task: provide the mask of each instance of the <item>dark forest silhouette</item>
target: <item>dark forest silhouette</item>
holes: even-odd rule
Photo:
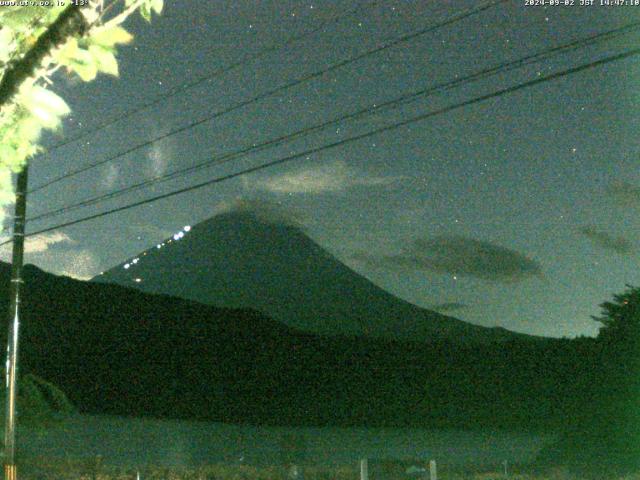
[[[583,370],[582,404],[568,417],[559,440],[541,453],[540,458],[543,462],[568,464],[579,470],[588,469],[594,466],[623,472],[640,469],[640,289],[629,286],[626,292],[614,296],[613,301],[603,302],[601,316],[593,317],[601,326],[598,337],[591,350],[589,361]]]
[[[632,467],[638,456],[637,402],[639,387],[638,341],[640,294],[635,288],[603,305],[602,330],[597,338],[558,339],[520,338],[505,342],[469,344],[449,340],[424,343],[341,336],[322,336],[297,331],[250,310],[223,309],[166,296],[147,294],[120,286],[89,283],[49,274],[27,265],[24,325],[22,332],[22,371],[37,374],[59,386],[81,412],[164,418],[193,419],[252,424],[402,426],[543,432],[561,432],[557,443],[546,448],[538,459],[545,464],[568,463],[579,466],[593,463]],[[8,266],[2,264],[0,283],[0,309],[7,300]]]

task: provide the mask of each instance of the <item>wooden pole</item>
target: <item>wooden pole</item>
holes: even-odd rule
[[[437,480],[437,470],[436,461],[434,460],[430,460],[429,464],[430,480]]]
[[[367,458],[363,458],[360,462],[360,480],[368,480],[368,460]]]
[[[26,214],[26,201],[28,178],[28,167],[26,164],[22,171],[17,175],[16,198],[13,239],[12,263],[8,328],[6,372],[5,430],[4,439],[5,449],[4,468],[5,480],[17,480],[17,469],[15,460],[16,415],[18,343],[21,308],[21,296],[23,283],[22,272],[24,252],[24,241]]]
[[[17,177],[12,263],[11,292],[9,315],[6,373],[6,396],[4,450],[4,480],[17,480],[17,470],[15,460],[15,440],[16,418],[18,333],[20,320],[20,311],[24,241],[27,185],[28,181],[28,169],[26,165]],[[61,45],[70,37],[84,34],[89,26],[81,10],[81,5],[86,6],[90,2],[72,2],[36,41],[20,60],[8,66],[0,81],[0,113],[9,105],[22,84],[35,72],[45,58],[56,46]]]

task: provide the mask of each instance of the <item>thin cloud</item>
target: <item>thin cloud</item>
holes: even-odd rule
[[[96,275],[99,268],[99,262],[97,256],[89,250],[78,248],[76,241],[66,234],[59,232],[51,232],[25,238],[25,263],[32,263],[46,271],[59,275],[64,275],[78,279],[87,280]],[[11,258],[12,244],[0,246],[0,260],[10,262]],[[0,241],[7,241],[9,236],[0,237]]]
[[[365,253],[357,254],[354,259],[372,267],[422,270],[455,275],[464,275],[497,282],[517,282],[531,277],[542,276],[542,270],[540,264],[536,261],[519,252],[488,242],[460,236],[439,236],[426,239],[416,239],[399,254],[376,256]]]
[[[89,280],[99,273],[100,269],[99,267],[100,263],[97,255],[87,249],[68,248],[66,249],[53,249],[47,252],[42,252],[28,256],[28,263],[32,263],[44,270],[58,275],[62,275],[81,280]]]
[[[148,177],[154,178],[164,175],[167,171],[173,157],[174,145],[171,139],[164,139],[163,141],[154,143],[147,152],[146,156],[148,161],[144,167]],[[149,127],[149,129],[156,136],[162,133],[156,124]]]
[[[247,213],[252,215],[259,220],[265,223],[292,226],[297,228],[304,229],[305,217],[301,212],[290,207],[285,208],[278,204],[270,200],[261,198],[245,198],[239,197],[230,201],[222,201],[215,205],[213,209],[213,216],[234,212],[235,213]]]
[[[273,176],[257,181],[255,185],[262,190],[278,194],[315,194],[340,192],[355,187],[378,187],[392,185],[408,178],[404,176],[377,176],[367,175],[349,166],[343,160],[331,163],[322,163],[300,170]]]
[[[48,250],[53,246],[59,244],[74,244],[75,242],[66,234],[59,232],[50,232],[25,238],[24,249],[26,254],[42,253]],[[11,253],[12,245],[13,244],[9,243],[0,247],[0,258],[4,259],[8,259]],[[4,242],[12,238],[8,236],[0,237],[0,242]]]
[[[161,144],[154,144],[150,151],[148,152],[147,157],[150,162],[148,169],[150,177],[157,177],[163,175],[166,171],[169,163],[168,156],[165,151]]]
[[[629,253],[633,250],[633,246],[629,241],[622,237],[614,237],[605,231],[599,230],[594,226],[589,225],[583,227],[578,230],[580,234],[581,234],[590,240],[596,245],[606,250],[612,251],[619,254],[625,254]]]
[[[68,251],[57,255],[55,263],[59,269],[57,273],[80,280],[89,280],[99,273],[99,261],[96,255],[87,249],[78,251]]]
[[[104,177],[103,176],[102,184],[105,189],[109,189],[113,188],[116,184],[120,176],[120,169],[118,165],[111,163],[107,168]]]

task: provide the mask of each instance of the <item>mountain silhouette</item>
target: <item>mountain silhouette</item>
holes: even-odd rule
[[[576,407],[572,402],[583,397],[580,380],[589,378],[583,370],[590,367],[587,352],[581,353],[572,341],[532,338],[514,339],[496,343],[471,344],[450,339],[424,343],[350,336],[322,336],[293,329],[254,310],[219,308],[165,295],[150,294],[117,285],[82,281],[50,274],[30,265],[26,265],[20,343],[20,372],[42,376],[61,388],[78,410],[84,413],[208,420],[235,423],[294,425],[358,425],[481,428],[544,428],[561,423]],[[0,311],[8,309],[10,266],[0,262]],[[6,315],[4,325],[0,325],[0,342],[6,342]]]
[[[306,235],[300,227],[280,220],[271,220],[252,210],[244,209],[220,214],[187,229],[94,278],[96,282],[113,283],[136,288],[145,292],[166,294],[220,307],[255,309],[274,319],[299,330],[326,335],[364,335],[375,338],[418,341],[432,341],[438,339],[454,339],[458,341],[482,342],[511,339],[524,336],[499,328],[488,328],[475,325],[417,306],[392,295],[346,266]]]

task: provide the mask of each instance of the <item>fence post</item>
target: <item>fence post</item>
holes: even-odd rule
[[[91,463],[91,476],[92,480],[98,480],[99,475],[102,473],[102,456],[100,455],[96,455]]]
[[[367,458],[363,458],[360,462],[360,480],[368,480],[368,460]]]
[[[437,470],[436,461],[432,459],[429,463],[430,480],[437,480]]]

